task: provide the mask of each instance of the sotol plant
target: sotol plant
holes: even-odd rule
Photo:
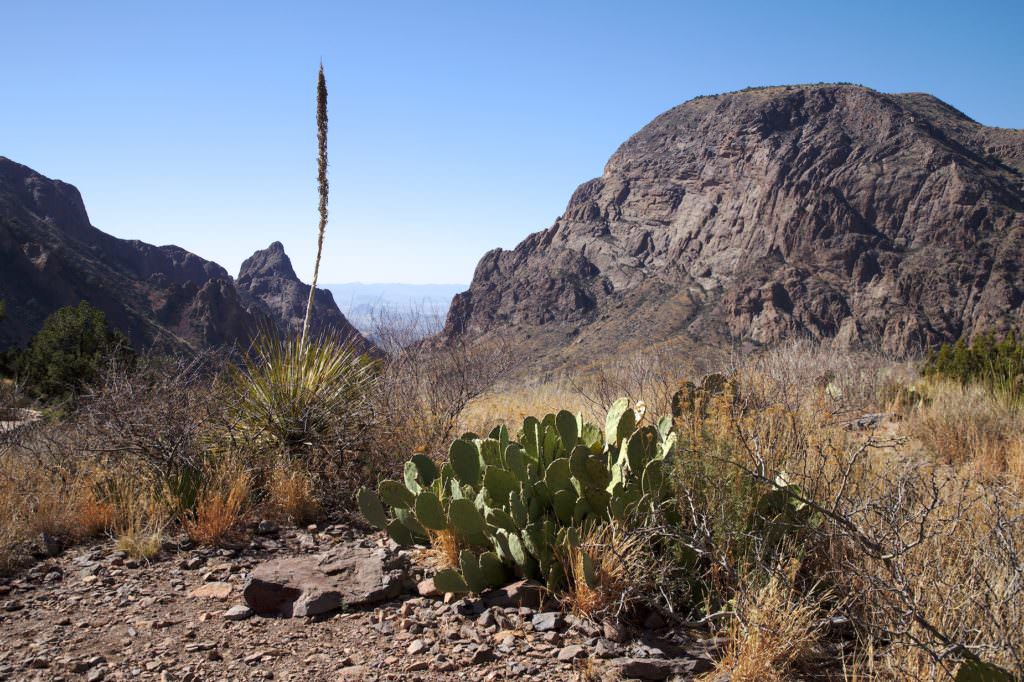
[[[476,592],[503,584],[511,574],[543,580],[552,591],[565,586],[568,573],[562,562],[565,547],[581,548],[580,534],[612,521],[625,524],[647,517],[667,502],[665,474],[675,451],[675,437],[668,417],[656,425],[638,426],[643,410],[634,410],[625,397],[615,402],[607,415],[604,431],[568,411],[525,419],[522,430],[514,441],[505,426],[496,427],[485,439],[469,432],[451,444],[448,459],[439,466],[425,455],[416,455],[405,465],[403,482],[384,480],[375,492],[363,488],[358,495],[358,503],[366,519],[403,545],[426,541],[431,531],[455,533],[462,546],[458,569],[442,569],[434,578],[437,589],[449,592]],[[597,582],[592,560],[583,556],[584,573],[588,582]]]

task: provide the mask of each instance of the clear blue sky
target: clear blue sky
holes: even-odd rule
[[[598,174],[618,144],[660,112],[692,97],[755,85],[828,81],[854,81],[888,92],[929,91],[989,126],[1024,127],[1024,2],[657,2],[637,0],[570,2],[239,2],[65,2],[0,0],[0,153],[81,188],[94,225],[115,235],[184,246],[235,271],[244,256],[281,239],[303,278],[311,275],[316,218],[314,92],[317,64],[325,63],[330,93],[331,214],[321,281],[468,282],[479,256],[494,246],[511,247],[529,233],[550,226],[578,184]]]

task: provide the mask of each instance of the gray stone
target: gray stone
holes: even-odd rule
[[[557,660],[561,662],[569,662],[575,660],[584,656],[585,651],[583,646],[579,645],[569,645],[559,650],[557,654]]]
[[[224,612],[223,616],[226,620],[239,621],[250,618],[253,614],[253,610],[249,607],[245,605],[234,605]]]
[[[404,575],[391,569],[392,562],[384,549],[349,545],[322,556],[302,556],[271,560],[254,568],[243,591],[245,603],[257,613],[299,617],[325,614],[345,606],[362,606],[386,601],[401,594],[404,584]]]
[[[565,621],[563,615],[558,612],[545,612],[534,615],[531,622],[535,631],[540,632],[544,632],[561,629],[565,626]]]

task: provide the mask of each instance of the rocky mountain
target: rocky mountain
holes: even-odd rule
[[[80,193],[72,185],[45,177],[5,157],[0,157],[0,299],[7,300],[7,318],[0,326],[0,348],[25,344],[55,309],[85,300],[104,311],[112,325],[125,333],[137,347],[155,346],[167,349],[203,348],[247,342],[265,318],[284,329],[295,328],[293,297],[301,297],[303,313],[309,288],[298,280],[279,244],[250,258],[237,285],[224,268],[176,246],[159,246],[112,237],[91,225]],[[315,316],[365,344],[337,308],[329,292],[318,291]]]
[[[443,334],[446,339],[502,334],[519,339],[536,354],[566,356],[679,340],[721,344],[769,344],[785,337],[807,336],[849,346],[863,344],[902,354],[984,330],[1004,330],[1024,322],[1024,131],[984,127],[930,94],[886,94],[850,84],[759,88],[691,100],[662,114],[624,143],[609,160],[601,177],[582,183],[552,227],[529,236],[511,251],[495,249],[481,259],[469,290],[455,297]]]
[[[310,285],[301,282],[295,272],[282,244],[275,241],[266,249],[258,251],[242,263],[236,285],[250,311],[254,314],[275,320],[284,329],[294,334],[300,334],[308,303]],[[339,309],[330,290],[318,287],[314,296],[314,315],[311,332],[315,334],[327,330],[332,330],[365,346],[365,340]]]

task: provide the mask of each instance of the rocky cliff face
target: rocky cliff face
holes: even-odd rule
[[[172,351],[248,342],[263,318],[286,330],[295,328],[291,308],[283,304],[283,290],[293,290],[302,297],[303,315],[309,287],[298,281],[290,267],[274,274],[276,285],[260,286],[258,276],[236,284],[224,268],[176,246],[155,246],[138,241],[117,239],[92,226],[78,190],[71,185],[44,177],[24,166],[0,156],[0,299],[7,300],[7,319],[0,324],[0,348],[27,343],[51,312],[84,299],[104,311],[112,325],[124,332],[138,348],[154,346]],[[354,331],[334,304],[329,292],[319,291],[316,312],[324,324],[336,325],[347,336]],[[288,261],[278,243],[278,260]]]
[[[294,334],[300,334],[307,307],[310,287],[299,280],[281,243],[275,241],[266,249],[257,252],[243,262],[236,282],[239,290],[245,297],[253,314],[275,320],[279,326]],[[311,332],[317,334],[326,330],[332,330],[362,346],[367,343],[339,310],[330,291],[318,288],[314,296],[314,313]]]
[[[855,85],[819,85],[763,88],[692,100],[659,116],[619,148],[600,177],[580,185],[553,227],[529,236],[512,251],[494,250],[482,257],[469,290],[454,299],[443,337],[516,334],[541,354],[574,346],[604,351],[638,337],[648,344],[679,338],[764,344],[799,335],[904,353],[984,330],[1003,330],[1024,323],[1024,131],[988,128],[926,94],[888,95]]]

